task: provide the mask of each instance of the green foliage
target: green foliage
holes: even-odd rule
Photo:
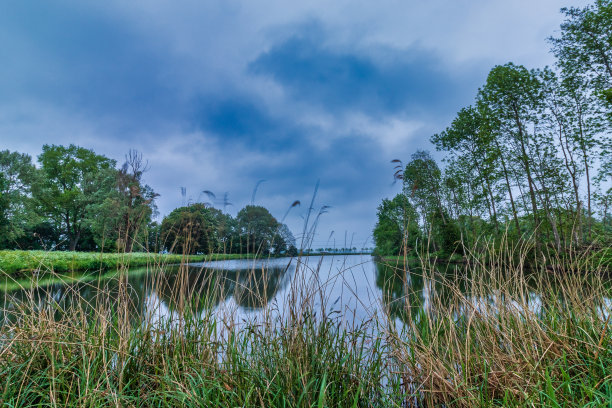
[[[399,225],[388,218],[381,218],[377,223],[373,232],[373,238],[376,245],[376,254],[384,256],[391,255],[395,255],[399,254],[402,248],[402,234]]]
[[[441,207],[440,185],[441,181],[441,172],[437,164],[428,152],[419,150],[413,154],[403,173],[403,190],[404,194],[416,209],[420,212],[424,218],[428,212]]]
[[[130,150],[122,167],[115,172],[115,178],[114,187],[108,191],[99,191],[97,203],[90,206],[88,216],[90,220],[95,239],[98,246],[107,250],[113,250],[118,249],[130,253],[136,244],[140,250],[150,248],[146,243],[147,226],[151,223],[151,219],[156,210],[155,200],[158,196],[150,186],[144,184],[142,180],[143,174],[147,169],[147,165],[143,160],[142,155],[134,150]]]
[[[20,240],[24,238],[32,227],[40,221],[33,212],[30,196],[31,185],[35,175],[35,168],[32,163],[29,155],[6,151],[0,151],[0,248],[6,248],[21,243]]]
[[[161,238],[164,246],[174,253],[180,254],[211,253],[217,250],[220,242],[219,237],[223,215],[220,211],[199,203],[192,205],[178,208],[172,211],[163,221],[161,225]]]
[[[0,193],[0,236],[5,237],[9,234],[10,226],[10,222],[8,212],[10,204],[9,198],[5,193]],[[0,173],[0,190],[5,191],[8,185],[8,181],[5,176],[4,173]]]
[[[552,49],[562,70],[568,74],[587,76],[597,91],[604,93],[609,91],[612,84],[612,3],[608,0],[596,0],[593,4],[580,8],[571,7],[561,9],[567,19],[561,24],[561,35],[556,38],[550,38]]]
[[[448,257],[453,254],[462,254],[463,250],[461,233],[458,225],[456,221],[438,210],[431,214],[430,217],[429,222],[431,226],[431,236],[435,249],[440,251],[443,256]]]
[[[403,193],[420,214],[419,226],[429,237],[432,249],[447,255],[457,248],[458,241],[472,245],[483,240],[507,238],[519,243],[534,236],[536,245],[531,255],[546,257],[546,247],[570,253],[589,251],[589,246],[611,241],[612,165],[612,140],[608,136],[612,118],[612,111],[606,97],[612,87],[612,3],[608,0],[596,0],[593,4],[580,8],[561,9],[567,19],[562,23],[560,37],[551,39],[553,53],[557,58],[557,72],[551,69],[531,70],[512,62],[492,68],[484,85],[479,89],[474,106],[461,109],[449,127],[430,139],[437,149],[448,153],[443,172],[426,152],[419,151],[414,154],[403,172],[396,172],[396,177],[404,180]],[[375,235],[382,244],[385,233],[389,238],[386,248],[397,246],[397,230],[379,221]]]
[[[57,225],[63,236],[68,242],[69,250],[77,249],[81,235],[86,228],[87,222],[87,216],[92,206],[100,203],[104,196],[112,190],[115,172],[114,168],[115,162],[90,150],[73,145],[67,146],[44,145],[42,154],[38,158],[40,165],[39,174],[34,183],[32,189],[36,204],[41,214],[50,219]]]
[[[185,207],[177,208],[164,219],[161,225],[160,236],[163,247],[175,253],[207,253],[214,252],[252,254],[296,255],[297,251],[295,239],[287,226],[278,222],[264,207],[249,205],[239,211],[236,218],[204,204],[196,204]]]
[[[241,237],[241,243],[244,253],[262,253],[264,254],[269,253],[275,242],[282,239],[278,233],[280,226],[279,222],[272,216],[266,208],[260,206],[248,205],[239,211],[236,217],[237,226]]]
[[[378,208],[377,215],[378,221],[374,229],[373,234],[374,241],[376,245],[376,254],[384,256],[401,254],[399,253],[404,249],[409,246],[409,251],[413,251],[418,244],[418,240],[422,236],[418,226],[418,216],[412,205],[404,194],[398,194],[392,200],[384,199]]]

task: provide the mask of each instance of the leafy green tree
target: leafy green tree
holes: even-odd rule
[[[404,194],[398,194],[392,200],[384,199],[377,209],[377,217],[378,220],[373,232],[373,235],[376,246],[376,252],[380,255],[398,255],[404,249],[410,251],[414,249],[422,235],[418,225],[418,216],[414,208],[407,198]]]
[[[583,8],[566,8],[560,9],[567,19],[561,24],[561,35],[556,38],[550,38],[553,53],[557,58],[558,64],[566,74],[572,76],[579,75],[587,78],[594,90],[606,100],[612,107],[612,2],[608,0],[596,0],[594,3]]]
[[[200,203],[178,208],[174,210],[162,220],[160,235],[164,247],[171,251],[169,252],[190,254],[199,253],[213,253],[220,247],[219,234],[219,215],[220,211]]]
[[[38,210],[42,216],[52,220],[68,243],[68,250],[76,250],[83,231],[88,227],[90,208],[100,202],[111,190],[113,186],[115,161],[84,148],[73,145],[68,146],[44,145],[42,154],[38,158],[40,168],[38,176],[33,184],[32,191]]]
[[[0,216],[1,221],[0,248],[7,248],[19,246],[19,240],[24,238],[31,228],[40,221],[32,211],[31,194],[31,185],[34,179],[36,170],[29,155],[5,150],[0,152],[0,177],[2,178],[0,188],[1,211]]]
[[[92,227],[95,233],[96,240],[101,247],[129,252],[133,250],[135,243],[142,246],[146,240],[146,228],[151,222],[151,217],[156,211],[155,200],[158,196],[151,187],[143,183],[142,178],[148,167],[141,154],[134,150],[130,150],[122,167],[114,173],[115,177],[115,187],[109,191],[103,191],[100,196],[99,205],[91,206]]]
[[[0,236],[3,240],[7,239],[4,237],[8,236],[10,228],[10,223],[8,213],[10,203],[8,195],[0,192]],[[0,173],[0,191],[5,191],[8,185],[8,181],[4,173]]]
[[[485,86],[479,91],[478,102],[489,114],[490,123],[494,132],[502,139],[498,146],[504,144],[509,148],[505,151],[519,167],[514,172],[520,189],[523,183],[527,185],[533,220],[535,229],[538,225],[538,206],[536,194],[536,188],[533,175],[533,164],[531,146],[531,129],[535,126],[541,106],[541,93],[542,87],[536,74],[524,67],[509,63],[502,66],[496,66],[490,71]]]
[[[278,235],[279,222],[272,216],[266,208],[260,206],[248,205],[238,212],[236,219],[241,238],[242,245],[246,253],[268,253],[272,247],[275,239]]]
[[[241,253],[241,238],[239,232],[237,221],[231,215],[215,209],[212,214],[215,219],[215,222],[217,226],[218,252],[225,253]]]
[[[428,152],[419,150],[413,154],[403,173],[403,190],[405,195],[412,204],[414,208],[420,210],[423,221],[427,222],[427,214],[431,213],[437,209],[442,210],[442,203],[441,184],[442,174],[436,162]]]
[[[471,183],[474,191],[470,196],[472,202],[466,203],[472,217],[471,209],[480,206],[479,200],[483,200],[490,219],[498,230],[498,210],[499,204],[498,187],[500,172],[496,170],[499,152],[493,145],[493,136],[486,120],[478,109],[473,107],[468,107],[460,110],[450,126],[444,131],[432,137],[432,141],[438,150],[445,150],[458,157],[450,168],[449,173],[457,180],[456,184],[463,185]]]
[[[157,252],[161,251],[163,247],[162,243],[161,234],[161,224],[155,221],[153,221],[144,227],[145,232],[146,242],[144,243],[145,251],[150,252]]]
[[[463,250],[461,234],[459,227],[456,221],[447,215],[445,217],[442,210],[436,209],[433,213],[429,214],[429,223],[431,226],[431,241],[435,249],[442,252],[445,256],[449,256],[454,253],[462,254]]]

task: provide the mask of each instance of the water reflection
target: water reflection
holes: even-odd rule
[[[248,267],[243,263],[232,265],[217,264],[193,265],[172,268],[156,275],[149,279],[150,291],[155,293],[168,307],[172,311],[185,308],[184,302],[188,302],[192,311],[199,313],[206,309],[217,307],[221,302],[225,302],[231,299],[240,307],[248,311],[265,307],[270,300],[274,298],[278,291],[287,286],[290,277],[295,270],[295,266],[286,261],[285,263],[271,263],[253,264]]]
[[[421,314],[425,313],[429,314],[433,311],[434,299],[444,302],[451,295],[449,282],[454,282],[464,291],[465,284],[455,269],[442,268],[432,273],[424,274],[422,268],[405,266],[401,264],[397,265],[378,263],[376,267],[376,284],[380,291],[385,309],[389,316],[402,322],[406,322],[409,317],[415,321],[419,322]]]
[[[534,290],[526,293],[524,302],[504,298],[501,293],[469,293],[468,277],[458,268],[444,268],[424,276],[420,269],[376,263],[370,256],[351,255],[344,256],[306,257],[300,260],[285,258],[265,260],[233,260],[169,267],[159,270],[134,270],[123,280],[117,277],[92,280],[88,283],[55,283],[47,286],[0,293],[0,317],[11,320],[15,318],[15,309],[25,304],[57,316],[70,308],[89,310],[96,309],[115,310],[121,293],[125,293],[129,300],[127,314],[135,325],[147,317],[157,322],[176,319],[187,313],[200,316],[210,312],[219,313],[236,321],[259,318],[262,314],[271,311],[281,313],[310,295],[303,288],[315,288],[318,294],[310,299],[317,310],[327,314],[337,313],[358,323],[379,314],[390,316],[395,322],[420,321],[422,315],[435,313],[435,305],[451,297],[457,289],[482,313],[487,313],[501,306],[514,307],[521,313],[524,304],[528,305],[528,311],[537,314],[546,306],[546,300],[537,292],[537,280],[534,281]],[[455,312],[458,320],[466,311],[459,308]],[[610,298],[604,301],[603,310],[609,310]]]
[[[118,302],[123,287],[129,301],[121,303],[128,306],[128,316],[135,322],[145,316],[156,315],[158,319],[170,318],[178,312],[198,314],[226,303],[233,303],[241,313],[248,313],[265,308],[278,292],[287,287],[295,270],[295,262],[289,263],[290,259],[275,259],[262,261],[242,261],[222,262],[166,267],[162,270],[133,270],[125,276],[117,276],[91,279],[87,282],[65,283],[59,281],[40,287],[35,285],[31,288],[0,293],[0,316],[4,322],[14,320],[17,308],[28,307],[39,311],[48,310],[58,318],[60,314],[70,310],[115,310],[114,304]]]

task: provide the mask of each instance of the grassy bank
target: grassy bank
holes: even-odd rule
[[[547,260],[545,264],[534,264],[533,256],[527,257],[525,253],[517,252],[514,261],[527,260],[532,268],[545,267],[549,269],[556,269],[571,270],[579,273],[594,270],[604,271],[608,273],[612,272],[612,247],[601,247],[599,248],[584,248],[573,252],[559,254],[554,252],[546,252]],[[401,264],[409,266],[418,266],[425,262],[429,263],[434,262],[442,264],[460,264],[474,261],[476,251],[468,251],[469,255],[464,255],[454,254],[450,255],[438,253],[433,253],[425,255],[420,255],[412,253],[405,255],[374,255],[379,261],[392,265],[397,265]],[[492,255],[494,259],[499,257],[499,251],[487,251],[478,257],[480,261]]]
[[[489,262],[469,262],[457,276],[442,276],[428,263],[420,264],[420,273],[443,290],[431,290],[427,296],[427,307],[417,309],[413,292],[394,300],[406,311],[402,324],[385,312],[357,322],[347,315],[326,314],[324,292],[322,282],[296,278],[288,294],[288,309],[266,315],[264,321],[237,324],[229,314],[215,315],[212,308],[203,313],[193,311],[189,297],[199,288],[182,288],[183,279],[176,279],[174,302],[179,305],[174,320],[158,320],[153,313],[130,311],[129,286],[120,273],[118,294],[104,293],[92,304],[77,303],[61,310],[50,296],[47,308],[32,300],[24,300],[10,307],[15,318],[0,328],[0,404],[11,406],[240,406],[387,407],[426,406],[581,406],[608,407],[612,398],[612,332],[610,325],[612,290],[596,269],[579,274],[544,275],[534,283],[526,278],[524,257],[498,255]],[[407,279],[406,269],[394,265],[396,277]],[[136,321],[131,314],[141,313]]]
[[[63,273],[72,272],[101,271],[116,269],[121,266],[132,267],[158,266],[168,264],[175,264],[183,262],[195,262],[234,259],[253,258],[250,254],[235,254],[181,255],[146,253],[142,252],[124,253],[97,253],[62,251],[34,251],[12,250],[1,250],[0,255],[0,271],[15,277],[26,277],[36,271],[43,272]]]

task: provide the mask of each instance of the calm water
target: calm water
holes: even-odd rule
[[[269,315],[281,317],[288,312],[290,306],[303,301],[310,302],[318,313],[339,316],[350,322],[359,323],[372,317],[387,314],[397,322],[405,321],[408,312],[416,316],[431,309],[432,293],[443,295],[446,288],[438,279],[424,279],[417,268],[406,272],[376,263],[372,257],[359,255],[341,256],[328,256],[322,257],[305,257],[301,259],[280,258],[265,260],[232,260],[193,264],[182,267],[167,267],[163,270],[133,270],[127,277],[130,302],[130,316],[136,320],[145,317],[150,322],[178,321],[183,313],[215,313],[226,322],[238,324],[247,321],[261,321]],[[117,301],[119,280],[115,277],[70,284],[55,283],[44,287],[0,292],[0,304],[2,321],[11,320],[15,308],[22,301],[50,310],[63,310],[77,302],[86,307],[94,307],[109,300],[109,296],[99,296],[110,292],[110,302]],[[529,308],[536,313],[541,306],[541,298],[534,292],[529,292]],[[495,302],[494,293],[490,298],[477,300],[477,302]],[[610,308],[610,300],[606,298],[605,302]]]

